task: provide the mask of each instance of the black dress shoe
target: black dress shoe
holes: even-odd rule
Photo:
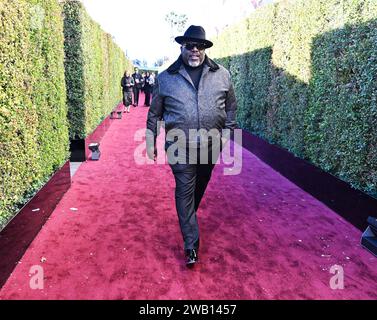
[[[198,260],[198,250],[196,249],[188,249],[190,250],[186,250],[186,266],[190,267],[194,265]]]

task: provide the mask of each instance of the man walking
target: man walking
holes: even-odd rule
[[[147,153],[149,158],[156,159],[157,154],[156,143],[158,132],[158,121],[164,120],[166,135],[165,149],[168,155],[169,163],[175,178],[176,185],[175,194],[176,209],[183,238],[187,266],[192,266],[198,261],[199,239],[199,229],[196,213],[209,181],[220,151],[225,139],[221,134],[223,129],[235,130],[236,101],[229,73],[225,68],[217,64],[205,54],[205,50],[213,45],[205,36],[205,30],[200,26],[189,26],[184,35],[174,38],[181,46],[181,54],[176,62],[158,76],[155,82],[151,106],[148,114],[146,140],[147,138]],[[210,139],[203,132],[211,132]],[[193,130],[198,134],[192,135]],[[185,139],[182,144],[182,135]],[[178,149],[174,148],[177,143]]]

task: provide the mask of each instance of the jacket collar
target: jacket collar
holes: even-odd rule
[[[167,70],[168,73],[173,74],[178,73],[183,65],[183,61],[181,55],[180,55],[178,59],[171,65],[169,67]],[[204,64],[208,66],[210,71],[214,72],[218,70],[219,69],[219,65],[217,64],[211,59],[206,55],[205,57]]]

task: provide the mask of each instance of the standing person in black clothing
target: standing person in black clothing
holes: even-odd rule
[[[145,106],[150,106],[150,99],[154,83],[154,77],[148,72],[146,73],[144,89],[145,97]]]
[[[144,93],[144,89],[146,76],[145,72],[142,72],[141,77],[142,75],[142,81],[141,92]]]
[[[124,75],[121,81],[121,85],[123,89],[123,96],[124,112],[130,112],[130,106],[132,103],[132,93],[134,85],[134,81],[133,77],[130,76],[130,72],[129,71],[125,71]]]
[[[214,44],[206,39],[205,30],[200,26],[189,26],[184,35],[174,38],[181,46],[181,54],[176,61],[166,70],[159,74],[155,82],[152,101],[148,114],[146,136],[147,156],[153,160],[157,160],[157,149],[156,142],[162,119],[165,124],[165,148],[170,166],[176,182],[175,195],[175,202],[184,244],[187,266],[191,267],[198,261],[199,239],[199,227],[197,219],[197,211],[211,177],[212,172],[222,149],[229,139],[236,126],[235,118],[237,105],[234,90],[229,71],[209,58],[205,53],[205,49],[209,48]],[[215,250],[217,244],[213,243]]]
[[[143,85],[143,80],[138,68],[135,68],[135,73],[133,74],[132,75],[135,84],[133,88],[134,96],[134,102],[133,106],[135,107],[137,106],[139,101],[139,97],[140,91]]]

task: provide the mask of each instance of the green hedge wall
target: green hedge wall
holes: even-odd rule
[[[0,230],[26,201],[46,182],[53,173],[65,163],[69,155],[69,146],[66,101],[66,90],[64,74],[63,25],[60,7],[56,0],[0,0],[0,160]]]
[[[348,182],[354,187],[377,197],[377,40],[377,0],[282,0],[274,4],[260,8],[245,20],[224,30],[214,41],[215,45],[208,53],[231,71],[234,81],[239,104],[237,119],[240,127],[288,150],[300,157],[308,160],[330,173]]]
[[[69,134],[71,139],[86,138],[121,100],[122,96],[120,81],[125,69],[132,70],[132,63],[125,56],[123,52],[113,41],[111,36],[103,31],[97,23],[92,20],[81,3],[77,1],[66,1],[62,3],[64,16],[65,51],[66,57],[65,61],[68,105]]]

